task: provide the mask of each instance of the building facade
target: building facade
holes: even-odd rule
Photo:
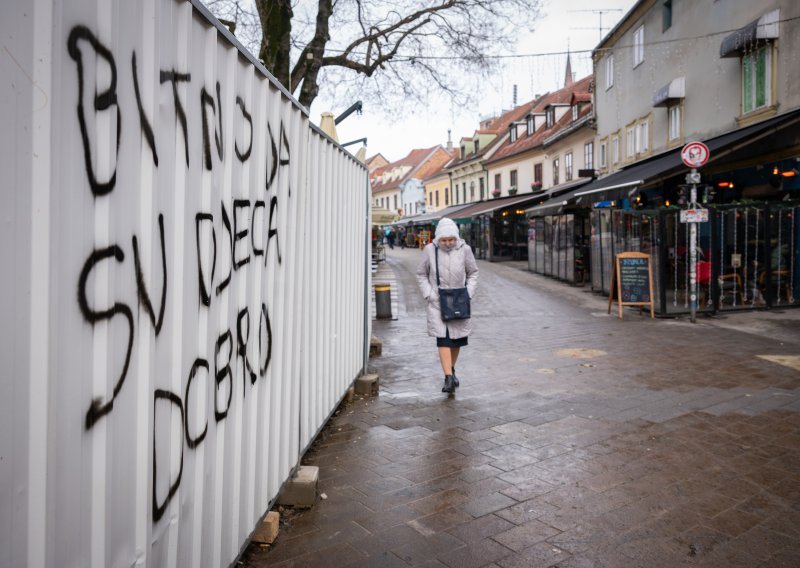
[[[692,304],[707,311],[798,305],[800,296],[800,226],[795,220],[800,211],[800,77],[796,60],[800,50],[800,4],[792,0],[698,0],[694,2],[640,0],[593,51],[596,84],[594,102],[597,117],[596,166],[600,178],[555,204],[559,209],[537,208],[540,216],[560,214],[566,224],[574,221],[565,217],[589,212],[591,225],[591,282],[594,289],[608,293],[614,256],[623,251],[643,251],[653,256],[658,311],[663,314],[687,312]],[[682,208],[707,208],[709,221],[698,224],[696,279],[699,293],[691,298],[689,225],[679,220]],[[689,141],[703,141],[710,151],[708,162],[699,167],[701,182],[694,185],[698,203],[691,203],[692,189],[679,151]]]

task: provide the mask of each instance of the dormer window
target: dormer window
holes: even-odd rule
[[[576,104],[572,106],[572,120],[573,122],[578,120],[579,114],[579,108],[577,104]]]
[[[554,125],[555,121],[555,110],[553,107],[549,107],[546,112],[546,128],[550,128]]]
[[[534,130],[534,120],[532,115],[528,115],[527,118],[527,135],[530,136],[533,134]]]
[[[466,148],[463,144],[460,148],[460,153],[462,161],[465,158],[466,154]]]
[[[479,139],[476,139],[474,142],[474,152],[476,155],[479,151],[480,145]]]
[[[509,137],[510,143],[514,143],[517,139],[517,132],[516,125],[512,124],[509,128]]]

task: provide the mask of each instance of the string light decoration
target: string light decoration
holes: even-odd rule
[[[748,235],[749,221],[748,216],[749,208],[745,206],[743,215],[744,223],[744,234],[743,238],[744,250],[744,257],[743,272],[744,276],[743,281],[743,288],[742,295],[743,303],[746,303],[748,299],[749,285],[748,277],[749,273],[748,253],[749,249],[748,244]]]
[[[789,302],[794,305],[795,302],[794,292],[795,288],[795,280],[794,282],[795,270],[796,242],[797,241],[795,227],[796,209],[792,208],[789,213],[791,220],[791,235],[792,239],[791,241],[792,245],[790,251],[790,287]]]
[[[739,216],[737,208],[733,208],[733,229],[734,255],[738,255],[738,251],[737,228],[738,224],[737,220]],[[735,309],[736,305],[736,299],[738,288],[738,279],[734,278],[733,294],[732,305]]]
[[[674,250],[673,254],[674,258],[674,283],[673,306],[675,308],[677,308],[677,301],[679,293],[678,288],[678,261],[679,259],[677,254],[678,246],[679,234],[678,225],[678,219],[673,216],[675,230],[674,243]]]
[[[778,264],[777,268],[770,268],[777,271],[777,286],[776,290],[777,300],[777,304],[781,305],[781,296],[780,292],[781,288],[781,276],[782,272],[781,268],[782,254],[782,217],[780,209],[778,211],[778,229],[777,233],[778,239],[777,243],[778,247]]]
[[[759,295],[758,286],[758,230],[761,225],[761,210],[756,207],[756,234],[752,237],[756,241],[755,258],[753,258],[753,301],[751,305],[756,306],[756,299]],[[747,245],[747,241],[745,241],[745,246]]]
[[[720,227],[719,236],[720,234],[719,243],[720,257],[719,268],[721,272],[724,268],[725,223],[726,212],[722,211],[720,213]],[[723,304],[725,295],[723,286],[721,284],[721,280],[720,278],[719,293],[720,293],[719,304],[720,308]]]
[[[685,310],[689,308],[689,293],[690,289],[689,274],[690,272],[689,267],[690,251],[688,250],[689,246],[689,241],[690,223],[684,223],[685,227],[685,260],[684,264],[685,276],[684,305]]]

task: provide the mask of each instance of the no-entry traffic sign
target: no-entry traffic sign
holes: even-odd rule
[[[708,161],[710,154],[708,147],[703,142],[692,142],[685,145],[681,151],[681,157],[684,164],[691,168],[698,168],[703,165]]]

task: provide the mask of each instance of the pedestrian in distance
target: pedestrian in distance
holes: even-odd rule
[[[472,318],[443,321],[440,297],[440,290],[465,288],[470,299],[474,297],[478,281],[478,269],[472,249],[460,237],[456,224],[450,218],[442,218],[438,224],[433,241],[423,248],[416,273],[419,287],[423,297],[427,300],[427,330],[429,335],[435,337],[441,366],[445,376],[442,392],[453,393],[460,383],[455,372],[455,365],[462,347],[468,345],[468,337],[472,331]]]

